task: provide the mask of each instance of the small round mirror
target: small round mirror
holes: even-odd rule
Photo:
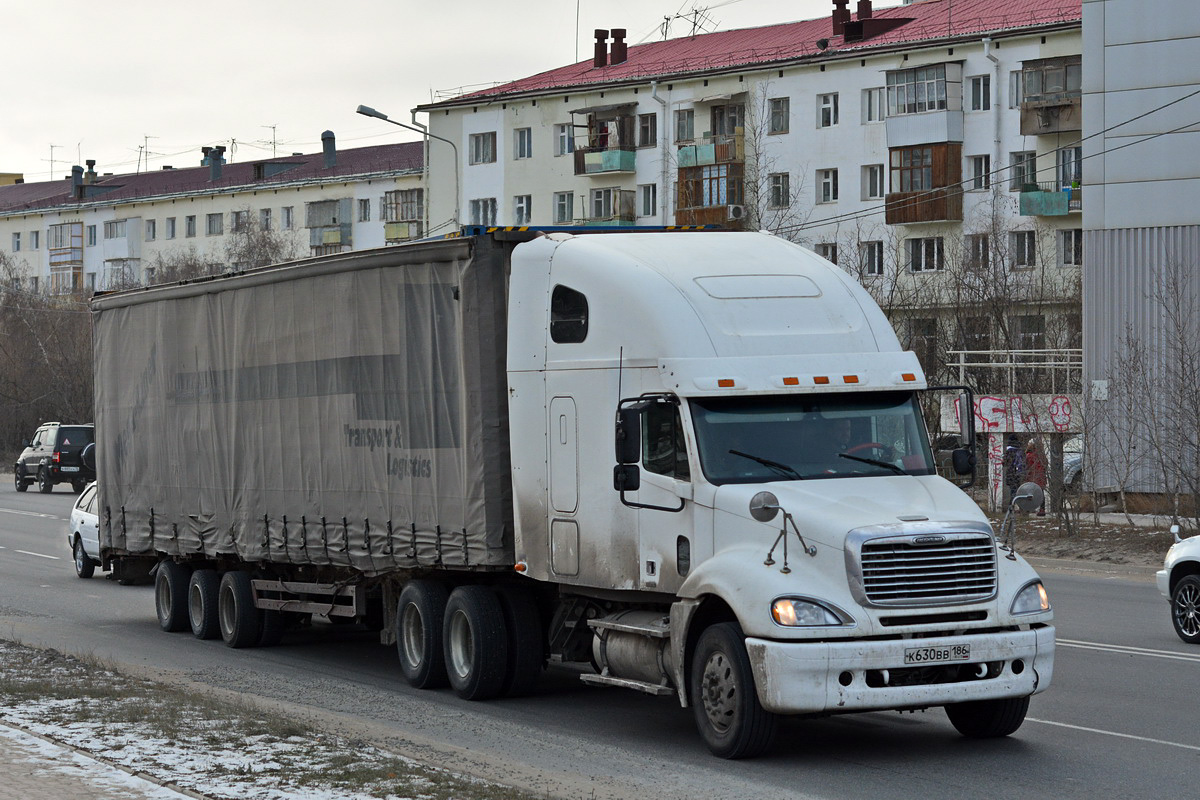
[[[1013,498],[1013,503],[1018,510],[1028,513],[1035,511],[1043,505],[1045,497],[1044,491],[1037,483],[1027,482],[1019,486]]]
[[[768,491],[763,491],[756,494],[750,501],[749,510],[752,517],[756,520],[762,522],[768,522],[774,519],[780,509],[778,498],[772,493]]]

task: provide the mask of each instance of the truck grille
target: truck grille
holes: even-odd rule
[[[864,541],[861,546],[861,561],[862,587],[868,601],[874,605],[895,606],[925,606],[976,601],[990,598],[996,591],[996,552],[992,537],[986,534],[960,533],[936,537],[919,536],[889,537]],[[936,543],[919,543],[919,539],[942,539]]]

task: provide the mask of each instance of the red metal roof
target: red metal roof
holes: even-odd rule
[[[1055,24],[1081,24],[1083,0],[920,0],[909,5],[874,9],[873,20],[908,20],[894,29],[860,41],[848,42],[832,33],[832,2],[829,15],[818,19],[753,28],[732,30],[630,46],[626,63],[595,68],[591,59],[490,88],[473,92],[425,108],[491,100],[510,95],[577,88],[586,89],[591,86],[764,65],[820,56],[826,57],[922,42],[999,33]],[[830,43],[822,52],[815,43],[824,38]],[[858,5],[852,2],[848,6],[852,12]]]
[[[72,197],[72,179],[0,186],[0,213],[35,211],[77,206],[84,203],[141,200],[167,195],[192,194],[241,188],[258,189],[280,185],[374,174],[415,172],[423,169],[423,144],[419,142],[404,143],[338,150],[335,167],[325,169],[323,153],[287,156],[223,165],[221,179],[212,182],[210,167],[204,166],[97,177],[92,195],[80,201]],[[294,166],[279,173],[255,180],[255,166],[260,164],[288,164]]]

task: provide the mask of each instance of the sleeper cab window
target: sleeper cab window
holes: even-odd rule
[[[588,327],[588,308],[587,299],[581,292],[559,285],[554,287],[551,300],[551,311],[550,332],[552,341],[559,343],[580,343],[586,339]]]

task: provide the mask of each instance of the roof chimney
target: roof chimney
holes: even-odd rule
[[[861,21],[872,17],[872,7],[871,0],[859,0],[857,6],[857,19]]]
[[[627,50],[628,46],[624,40],[626,35],[626,29],[620,28],[616,29],[612,29],[613,44],[611,50],[611,57],[610,61],[613,66],[627,61]]]
[[[216,181],[221,179],[224,162],[223,154],[226,148],[223,146],[217,146],[209,149],[208,156],[208,160],[210,168],[210,181]]]
[[[83,167],[76,165],[72,167],[71,174],[71,179],[73,188],[77,188],[83,185],[83,174],[84,172]]]
[[[602,68],[606,66],[607,62],[607,39],[609,31],[605,29],[594,29],[595,40],[593,64],[595,68]]]
[[[87,166],[87,170],[84,175],[84,182],[87,184],[94,184],[97,176],[94,168],[96,163],[95,159],[90,159],[85,162]]]
[[[832,32],[834,36],[842,35],[844,25],[851,20],[851,15],[848,6],[849,0],[832,0],[835,7],[832,16]]]
[[[324,168],[329,169],[335,167],[337,162],[335,136],[332,131],[326,130],[321,135],[323,149],[324,163]]]

